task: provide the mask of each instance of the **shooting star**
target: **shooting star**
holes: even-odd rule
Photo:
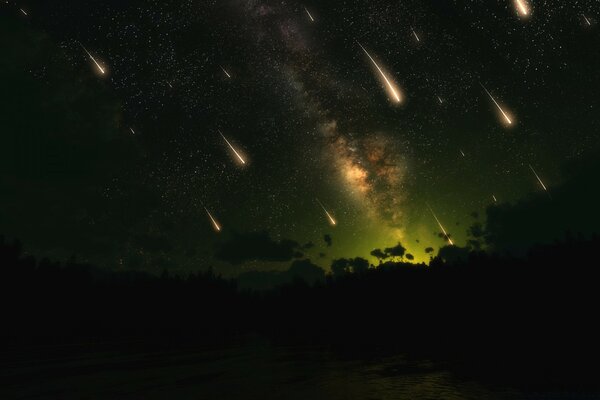
[[[484,85],[480,83],[480,84],[490,98],[496,106],[502,115],[504,119],[508,125],[512,125],[513,123],[511,117],[507,114],[496,100]]]
[[[373,64],[376,68],[383,79],[387,87],[388,93],[393,99],[397,103],[401,103],[402,101],[401,95],[398,88],[394,85],[379,66],[373,58],[361,44],[357,42],[358,44],[369,58]]]
[[[585,16],[587,15],[582,14],[583,17],[588,26],[591,26],[591,21]]]
[[[440,104],[443,104],[444,101],[443,100],[440,96],[437,96],[437,98]]]
[[[210,219],[213,226],[216,231],[219,232],[221,231],[221,227],[219,224],[211,214],[207,208],[205,207],[204,207],[207,214]]]
[[[220,67],[225,74],[226,74],[227,78],[231,79],[231,76],[225,68],[221,66],[222,67]]]
[[[105,70],[96,60],[86,48],[80,43],[80,45],[85,52],[86,52],[89,57],[94,63],[98,69],[101,74],[105,74]]]
[[[411,30],[413,34],[417,41],[418,42],[420,42],[420,39],[413,27],[411,27]]]
[[[305,6],[304,8],[307,14],[311,21],[311,22],[315,22],[314,18],[313,17],[309,11]]]
[[[129,129],[131,132],[131,133],[135,135],[136,134],[133,128],[130,127]]]
[[[551,197],[548,189],[542,180],[530,163],[529,166],[531,170],[535,176],[541,186],[546,193]]]
[[[20,8],[20,11],[26,16],[28,16],[28,14],[24,9]]]
[[[441,230],[445,237],[452,246],[454,246],[454,244],[447,232],[436,215],[430,206],[428,204],[428,207],[433,216]]]
[[[499,202],[498,201],[495,195],[493,194],[492,193],[492,198],[495,203]]]
[[[242,164],[246,164],[246,162],[242,156],[236,150],[228,140],[219,129],[219,133],[236,156]]]
[[[459,149],[460,153],[461,153],[462,157],[466,157],[466,156],[463,150],[461,149]]]
[[[173,88],[172,84],[168,81],[167,82],[168,85],[172,90]]]
[[[529,5],[527,1],[528,0],[514,0],[514,5],[518,14],[522,17],[528,17],[531,13]]]
[[[327,210],[324,206],[319,199],[316,199],[320,206],[321,206],[330,222],[333,226],[337,225],[337,223],[335,220]]]

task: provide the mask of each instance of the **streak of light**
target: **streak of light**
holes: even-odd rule
[[[26,16],[28,16],[28,14],[24,9],[20,8],[20,11]]]
[[[172,90],[173,88],[172,84],[168,81],[167,82],[168,85]]]
[[[130,127],[129,129],[131,132],[131,133],[135,135],[136,134],[133,128]]]
[[[529,166],[530,168],[533,173],[541,186],[546,193],[550,196],[548,189],[540,177],[535,170],[530,164]]]
[[[499,202],[498,201],[495,195],[493,194],[492,193],[492,198],[495,203]]]
[[[307,14],[311,21],[311,22],[315,22],[314,18],[313,17],[309,11],[305,6],[304,8]]]
[[[466,156],[463,150],[461,149],[459,149],[460,152],[463,157],[467,157]]]
[[[337,224],[336,220],[335,220],[324,206],[319,199],[316,199],[319,204],[324,211],[332,226],[333,224],[333,226],[337,225]]]
[[[220,67],[225,74],[226,74],[227,78],[229,78],[230,80],[231,76],[225,68],[221,66],[222,67]]]
[[[443,100],[440,96],[437,96],[437,98],[440,104],[443,104],[444,101]]]
[[[484,85],[480,83],[480,84],[490,98],[496,106],[501,113],[505,121],[510,125],[514,124],[512,120],[509,116],[503,109],[500,105],[488,90]]]
[[[530,14],[530,8],[528,3],[527,0],[514,0],[514,4],[518,14],[523,17],[528,17]]]
[[[358,44],[369,58],[378,71],[381,76],[385,82],[389,93],[393,98],[396,103],[403,102],[399,91],[391,81],[386,75],[373,58],[361,44],[357,42]]]
[[[585,16],[587,15],[582,14],[583,17],[588,26],[591,26],[591,21]]]
[[[219,129],[219,133],[230,148],[234,153],[238,159],[239,159],[242,164],[246,164],[246,162],[242,156],[236,150],[228,140]]]
[[[428,207],[433,216],[441,230],[445,237],[452,246],[454,245],[454,244],[447,232],[436,215],[430,206],[428,204]]]
[[[206,207],[204,207],[207,214],[210,219],[213,226],[216,231],[219,232],[221,231],[221,227]]]
[[[418,42],[420,42],[420,38],[419,37],[414,29],[414,28],[411,27],[411,30],[413,34],[417,41]]]
[[[86,52],[89,57],[94,63],[98,69],[101,74],[105,74],[105,70],[96,60],[86,48],[80,43],[80,45],[85,52]]]

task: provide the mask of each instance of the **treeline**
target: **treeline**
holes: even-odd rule
[[[195,341],[203,343],[251,334],[259,334],[272,340],[288,343],[320,343],[354,351],[374,347],[448,361],[456,368],[465,367],[471,374],[491,369],[496,376],[508,374],[523,378],[523,383],[552,382],[568,385],[597,382],[598,338],[597,318],[600,301],[597,254],[600,244],[598,237],[563,240],[552,245],[534,247],[524,259],[475,251],[452,263],[436,257],[428,266],[389,261],[375,268],[327,277],[324,283],[312,286],[300,279],[271,291],[259,292],[239,291],[235,281],[220,278],[211,271],[182,277],[169,275],[155,276],[138,273],[111,273],[76,263],[59,264],[22,256],[20,245],[0,240],[0,264],[4,345],[56,343],[91,340]]]

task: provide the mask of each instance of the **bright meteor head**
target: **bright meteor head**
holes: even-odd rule
[[[492,101],[496,107],[499,111],[503,122],[507,124],[509,126],[513,125],[514,123],[513,117],[506,111],[504,109],[497,101],[483,84],[480,83],[480,84]]]
[[[319,204],[325,213],[329,221],[332,226],[336,226],[337,224],[336,220],[335,220],[324,206],[319,199],[316,199]]]
[[[514,5],[518,15],[523,18],[529,17],[531,13],[531,10],[527,0],[514,0]]]
[[[105,68],[101,65],[100,64],[85,47],[80,43],[80,45],[85,52],[86,52],[88,56],[92,61],[95,65],[99,72],[100,72],[103,76],[106,72]]]
[[[228,140],[219,129],[219,133],[232,151],[238,160],[244,165],[246,164],[246,162],[244,158],[241,155],[232,145]]]
[[[399,88],[391,80],[373,58],[361,44],[357,42],[358,44],[368,57],[377,70],[382,80],[385,85],[386,90],[392,101],[399,104],[403,101]]]
[[[221,227],[206,207],[205,206],[205,210],[215,230],[215,231],[219,232],[221,231]]]

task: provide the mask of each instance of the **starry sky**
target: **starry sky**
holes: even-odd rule
[[[3,178],[13,190],[5,196],[2,233],[20,238],[31,250],[59,258],[75,257],[110,266],[155,269],[171,268],[192,269],[212,264],[225,274],[234,274],[246,268],[283,268],[289,261],[256,259],[233,265],[215,256],[215,248],[240,235],[263,231],[274,244],[294,240],[301,255],[326,268],[335,257],[368,257],[371,250],[402,243],[418,262],[430,259],[425,248],[465,244],[473,213],[484,214],[487,207],[520,199],[562,183],[561,166],[598,147],[599,3],[595,1],[524,0],[525,16],[516,1],[386,1],[372,0],[309,2],[254,0],[196,1],[30,0],[2,4],[2,44],[8,51],[0,65],[11,78],[2,100],[8,120],[3,142]],[[390,93],[383,75],[403,94],[399,105]],[[219,131],[245,161],[240,162]],[[450,236],[442,235],[436,217]]]

